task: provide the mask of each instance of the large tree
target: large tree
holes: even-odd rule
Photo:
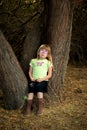
[[[54,101],[54,103],[60,101],[61,97],[60,96],[61,90],[63,86],[64,82],[64,78],[67,65],[69,56],[70,45],[71,37],[72,24],[73,10],[73,6],[72,1],[68,0],[44,0],[44,16],[42,21],[44,21],[43,25],[43,31],[42,35],[41,40],[39,38],[39,41],[40,43],[38,43],[37,38],[34,38],[37,40],[33,41],[33,45],[31,46],[32,40],[31,43],[30,43],[27,41],[29,44],[29,55],[30,55],[29,59],[26,60],[25,64],[25,66],[27,65],[30,59],[34,54],[36,50],[36,49],[33,49],[35,45],[36,48],[37,48],[39,44],[45,43],[50,45],[52,49],[53,59],[54,67],[53,76],[49,84],[49,92],[46,96],[46,103],[52,104]],[[13,73],[14,72],[18,72],[19,78],[18,80],[18,77],[16,78],[16,73],[15,74],[13,78],[15,79],[12,83],[7,84],[7,82],[5,79],[4,84],[5,85],[14,87],[13,88],[13,89],[17,89],[18,95],[15,95],[15,98],[19,96],[16,101],[15,103],[16,105],[18,101],[21,97],[20,90],[16,87],[20,88],[17,86],[17,82],[20,84],[20,79],[24,79],[20,77],[24,75],[23,73],[19,75],[19,71],[15,70],[17,64],[19,63],[17,62],[15,62],[15,66],[10,66],[10,68],[15,68],[12,70],[14,70],[13,72],[11,70],[11,75],[13,75]],[[0,70],[4,76],[6,70]],[[21,92],[23,92],[23,85],[19,85],[20,86],[21,86]],[[35,37],[33,36],[38,37],[38,35],[35,36],[35,34],[31,36],[33,37],[31,40]],[[14,97],[11,96],[11,93],[9,96],[10,99],[12,97],[14,101]],[[25,89],[27,83],[25,78],[25,80]],[[12,77],[9,75],[8,74],[8,79]],[[11,64],[8,59],[8,64],[11,65]],[[9,54],[7,50],[8,55],[11,54],[9,50]],[[33,31],[38,33],[39,30],[38,28],[38,31]],[[27,55],[26,48],[25,50],[26,54],[24,55]],[[2,55],[3,54],[2,50],[0,55]],[[6,102],[9,102],[7,98]],[[3,91],[4,93],[5,88],[3,87],[4,88]],[[37,29],[36,25],[35,28],[36,29]],[[27,69],[26,67],[23,69]],[[14,95],[14,91],[12,91],[13,93]],[[23,94],[22,97],[23,97],[24,93],[21,94]],[[12,107],[15,107],[12,105],[11,103]],[[12,88],[7,87],[11,90],[10,88]],[[16,82],[14,82],[15,80],[16,80]],[[40,32],[40,34],[39,37],[41,34]],[[4,66],[4,61],[3,64]],[[8,89],[7,92],[8,94]],[[31,51],[32,49],[32,53]],[[10,74],[10,72],[8,73]],[[23,98],[21,99],[23,100]],[[21,73],[21,70],[20,71]]]
[[[64,78],[67,65],[69,56],[70,45],[71,41],[72,21],[73,13],[73,5],[72,1],[68,0],[44,0],[44,13],[42,18],[43,24],[43,32],[41,38],[41,44],[45,43],[50,45],[52,49],[53,59],[54,67],[53,76],[49,84],[49,92],[47,96],[46,94],[46,103],[52,104],[52,101],[57,102],[61,100],[61,95],[60,95],[62,87],[63,87],[64,82]],[[36,51],[32,51],[32,54],[29,52],[26,54],[26,50],[30,50],[29,49],[30,46],[31,50],[35,50],[33,48],[35,45],[37,49],[38,44],[38,40],[35,44],[35,41],[33,40],[29,43],[26,44],[28,44],[27,48],[25,45],[25,51],[24,51],[26,55],[28,54],[27,62],[31,59],[35,52]],[[33,34],[33,39],[37,36],[38,38],[38,35]],[[34,29],[36,30],[38,34],[39,33],[37,28]],[[33,41],[33,45],[31,47],[31,44]],[[31,40],[31,36],[30,34],[30,38]],[[26,66],[25,68],[27,69]],[[25,64],[27,65],[27,63]],[[29,35],[28,36],[29,38]]]
[[[4,99],[5,108],[10,109],[14,109],[18,108],[23,107],[24,103],[24,97],[27,91],[28,85],[27,79],[26,78],[21,68],[13,51],[11,47],[1,32],[0,30],[0,88],[2,89],[4,97],[3,99]]]
[[[61,90],[63,86],[64,82],[64,78],[67,65],[69,57],[69,53],[71,41],[72,22],[73,14],[73,5],[72,1],[68,0],[49,0],[47,1],[45,0],[45,9],[47,13],[46,22],[46,36],[47,43],[49,43],[52,49],[53,58],[54,66],[54,71],[52,79],[50,83],[50,89],[49,94],[51,99],[51,103],[53,99],[54,100],[57,101],[61,99]],[[51,94],[50,92],[51,90]]]

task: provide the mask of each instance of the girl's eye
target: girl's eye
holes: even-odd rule
[[[48,54],[48,51],[43,49],[44,50],[40,50],[40,53],[43,53]]]

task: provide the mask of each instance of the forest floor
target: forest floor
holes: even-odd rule
[[[28,117],[24,116],[24,115],[22,112],[22,110],[5,110],[3,107],[3,100],[1,93],[0,96],[0,130],[87,130],[87,67],[82,67],[68,66],[65,79],[64,90],[64,95],[62,103],[55,107],[45,108],[44,107],[44,111],[43,115],[39,116],[32,112],[30,116]]]

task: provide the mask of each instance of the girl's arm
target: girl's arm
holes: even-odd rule
[[[52,67],[50,67],[48,68],[48,72],[47,76],[46,76],[43,78],[38,79],[37,82],[41,82],[49,79],[52,77]]]
[[[32,76],[32,67],[30,65],[29,72],[29,76],[31,81],[35,81],[35,80]]]

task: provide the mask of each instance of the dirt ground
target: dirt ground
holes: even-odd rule
[[[63,101],[60,105],[56,106],[57,107],[44,108],[44,112],[43,115],[39,116],[38,116],[34,113],[30,113],[32,114],[28,117],[25,117],[22,112],[22,110],[5,110],[3,107],[2,93],[1,95],[0,93],[0,130],[87,130],[87,67],[80,67],[68,66],[66,75],[65,79]]]

